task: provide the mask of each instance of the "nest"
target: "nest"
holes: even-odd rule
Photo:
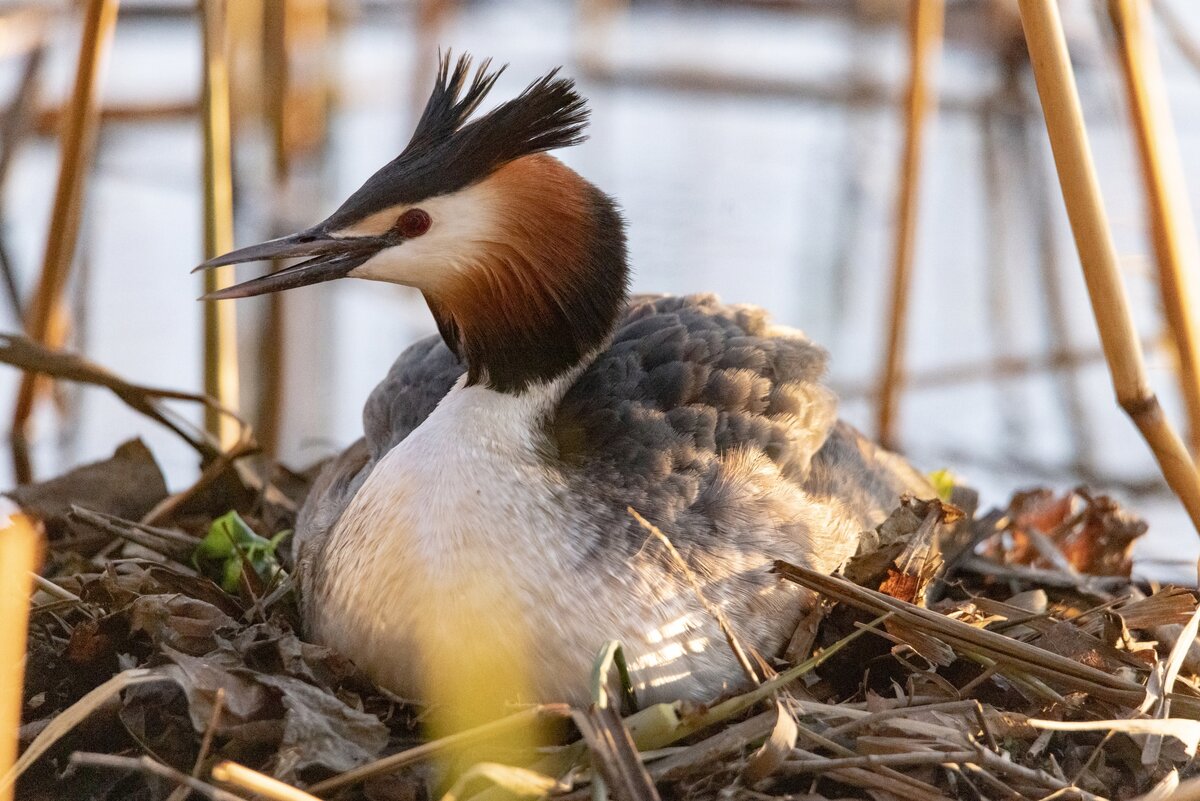
[[[1200,616],[1192,591],[1131,581],[1129,549],[1147,527],[1107,498],[1083,491],[1020,493],[1004,508],[977,515],[971,493],[946,483],[944,500],[904,499],[837,577],[778,561],[777,573],[816,592],[823,602],[799,626],[784,655],[754,655],[726,631],[755,687],[704,706],[674,703],[638,709],[623,676],[619,642],[598,655],[593,703],[584,708],[555,703],[519,708],[506,718],[432,741],[423,739],[424,706],[378,689],[337,652],[302,640],[284,542],[310,478],[251,460],[249,439],[236,459],[197,447],[209,467],[197,485],[170,496],[150,452],[137,441],[122,446],[111,459],[9,494],[44,529],[47,546],[30,620],[18,763],[14,772],[18,799],[308,798],[392,801],[439,798],[785,799],[1126,798],[1171,790],[1189,771],[1200,735],[1200,652],[1194,646]],[[67,364],[12,340],[0,356],[104,385],[161,417],[162,398],[75,359]],[[669,534],[644,524],[670,554]],[[537,747],[520,752],[509,746],[532,739]]]

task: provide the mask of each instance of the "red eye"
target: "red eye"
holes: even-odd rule
[[[428,231],[432,224],[432,220],[429,214],[420,208],[413,208],[404,212],[398,220],[395,227],[404,237],[409,238],[419,237]]]

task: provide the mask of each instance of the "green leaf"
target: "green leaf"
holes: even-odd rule
[[[193,564],[202,572],[220,583],[223,589],[231,593],[237,591],[244,562],[265,580],[268,580],[282,570],[279,565],[275,554],[279,545],[292,533],[289,529],[279,532],[270,539],[263,538],[251,529],[236,511],[231,511],[212,522],[206,535],[197,546],[193,554]]]

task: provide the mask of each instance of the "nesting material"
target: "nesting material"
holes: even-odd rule
[[[15,785],[17,799],[182,799],[191,793],[218,800],[258,797],[392,800],[424,798],[807,799],[1110,798],[1162,797],[1191,773],[1200,734],[1200,616],[1193,591],[1130,579],[1130,550],[1146,526],[1111,500],[1084,490],[1022,492],[1003,508],[976,514],[971,493],[939,479],[945,499],[902,499],[840,575],[828,576],[781,561],[778,576],[818,592],[824,603],[803,621],[784,655],[753,653],[729,624],[723,646],[741,650],[754,688],[701,706],[679,703],[640,708],[626,686],[621,644],[609,643],[597,657],[592,705],[515,705],[507,718],[432,742],[423,741],[424,705],[377,689],[339,654],[301,639],[285,542],[309,476],[222,455],[206,440],[184,431],[207,465],[198,484],[163,499],[153,457],[140,445],[123,446],[111,460],[12,494],[47,533],[46,557],[32,596],[17,762],[0,787]],[[162,404],[187,397],[128,384],[88,364],[11,340],[0,356],[107,386],[161,423],[175,425]],[[654,531],[646,547],[668,548],[671,531]],[[678,552],[675,569],[690,571],[686,553]],[[109,479],[135,473],[137,482]]]

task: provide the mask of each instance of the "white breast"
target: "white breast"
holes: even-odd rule
[[[560,393],[553,387],[514,396],[461,385],[452,390],[426,422],[380,460],[343,515],[329,542],[324,570],[326,582],[314,619],[316,637],[353,659],[377,682],[403,695],[426,697],[462,692],[462,683],[485,682],[498,692],[542,699],[583,700],[595,654],[609,638],[623,642],[643,698],[709,698],[714,688],[738,683],[741,677],[721,633],[681,578],[657,554],[606,560],[602,537],[570,496],[564,479],[545,459],[537,440],[538,420]],[[767,556],[746,555],[713,567],[726,575],[762,568]],[[755,604],[795,609],[795,592],[783,589],[752,600]]]

